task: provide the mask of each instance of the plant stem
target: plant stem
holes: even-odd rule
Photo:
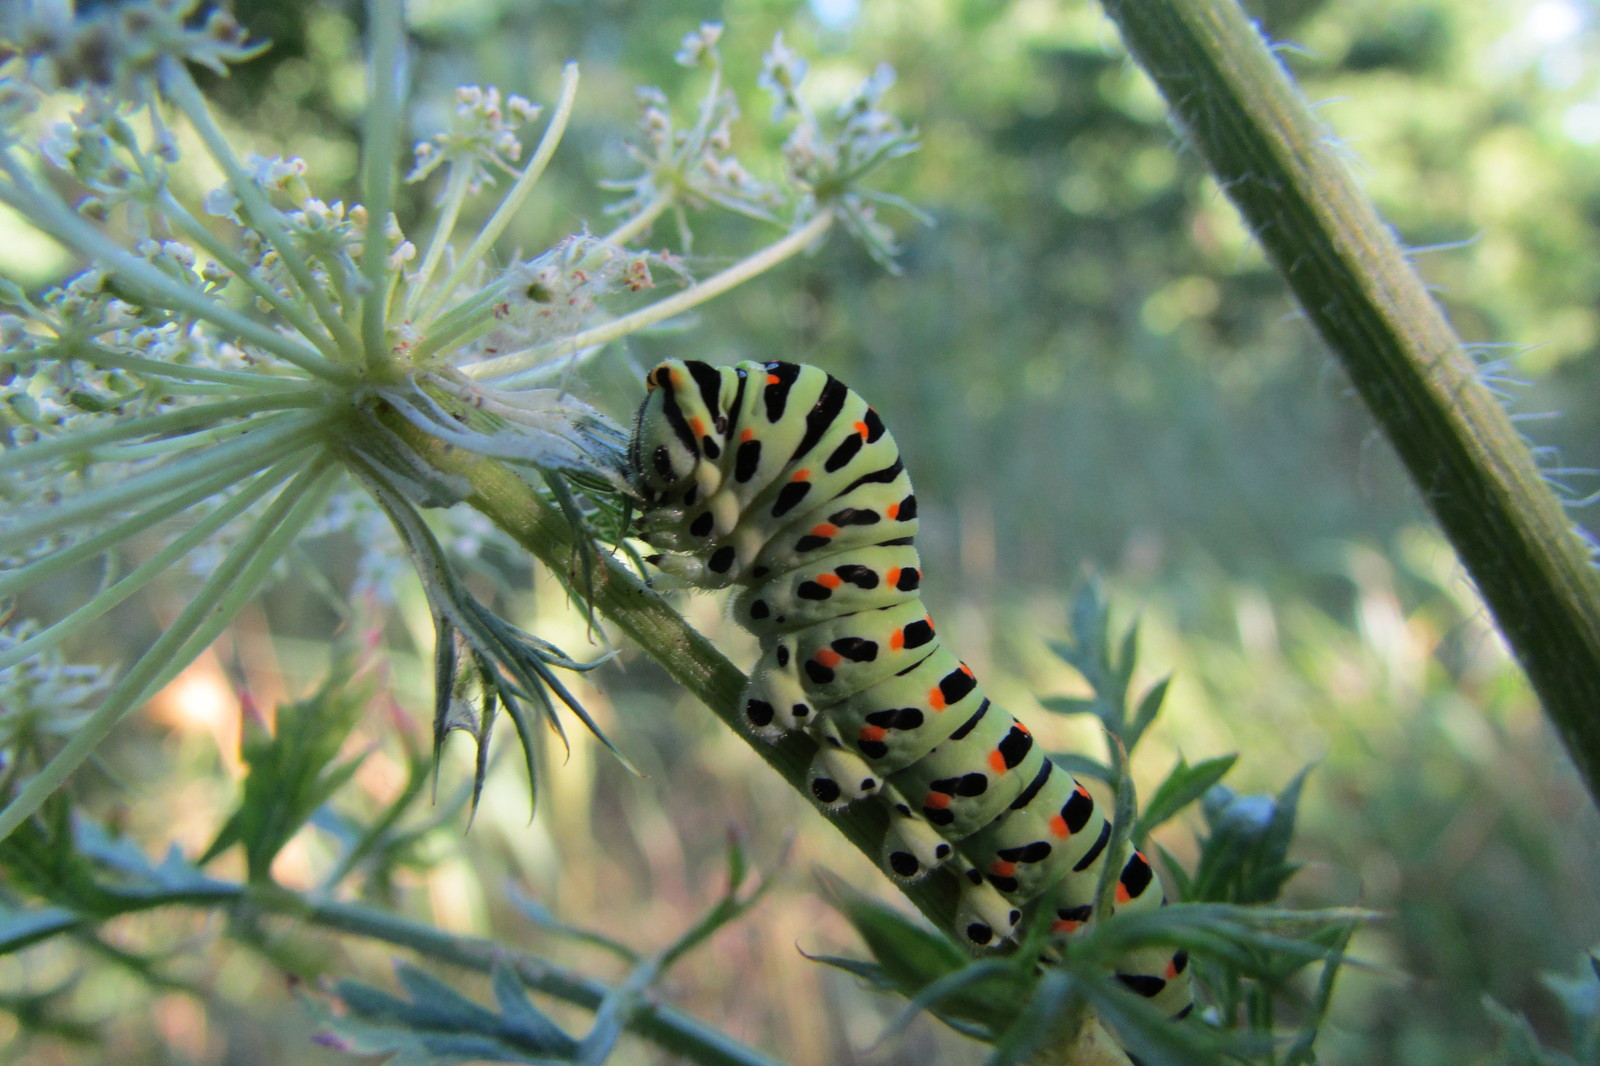
[[[624,245],[646,230],[663,213],[675,202],[676,196],[671,192],[664,191],[659,193],[637,213],[601,238],[601,242],[620,246]]]
[[[121,719],[182,670],[221,633],[288,544],[315,515],[331,483],[326,459],[317,460],[281,491],[174,620],[128,671],[59,751],[16,794],[0,812],[0,841],[7,837],[47,799],[92,752]]]
[[[533,156],[495,212],[473,240],[417,317],[418,322],[425,325],[435,315],[446,299],[454,295],[464,281],[468,272],[483,258],[514,216],[553,156],[568,123],[575,100],[578,80],[577,63],[569,62],[564,66],[557,106]]]
[[[510,966],[525,986],[593,1011],[615,991],[603,983],[572,972],[499,941],[450,934],[389,912],[352,903],[310,898],[281,887],[206,880],[181,889],[105,889],[103,899],[121,915],[178,906],[213,908],[223,907],[292,919],[319,928],[360,936],[410,950],[426,958],[488,975],[497,963]],[[780,1061],[741,1044],[721,1032],[674,1008],[646,1001],[636,1004],[626,1027],[669,1052],[703,1066],[784,1066]],[[97,924],[101,919],[78,915],[61,907],[33,912],[30,930],[3,943],[7,952]]]
[[[158,577],[185,555],[235,518],[275,486],[288,478],[299,461],[298,457],[290,456],[236,492],[125,576],[52,624],[0,653],[0,670],[11,667],[81,630]],[[165,517],[175,512],[164,506],[150,509]]]
[[[180,309],[217,326],[220,330],[274,354],[312,374],[328,380],[341,381],[348,377],[343,369],[326,359],[317,349],[242,314],[218,300],[170,278],[85,221],[51,193],[41,188],[7,151],[0,149],[0,170],[4,170],[11,183],[0,183],[0,199],[26,217],[29,223],[108,270],[155,307]]]
[[[394,197],[395,162],[398,152],[405,70],[402,56],[404,32],[403,13],[400,0],[377,0],[367,5],[372,45],[368,64],[369,76],[368,113],[365,117],[361,161],[361,185],[368,215],[361,257],[361,272],[367,286],[360,300],[362,343],[368,370],[382,366],[387,359],[386,324],[391,275],[387,260],[387,223]]]
[[[760,274],[809,247],[828,231],[835,217],[831,210],[824,210],[780,240],[691,288],[600,326],[579,333],[571,337],[462,367],[462,372],[476,379],[495,378],[526,370],[561,354],[603,344],[682,313]]]
[[[1586,545],[1507,415],[1487,387],[1395,239],[1352,179],[1303,99],[1235,0],[1104,0],[1134,56],[1159,87],[1182,126],[1295,293],[1304,311],[1341,362],[1469,572],[1597,802],[1600,792],[1600,581]]]
[[[187,70],[175,59],[168,57],[161,61],[161,83],[163,91],[187,117],[214,160],[227,176],[230,189],[238,198],[251,222],[270,243],[335,343],[338,351],[348,359],[360,350],[356,337],[313,276],[299,246],[285,227],[281,214],[242,165],[215,121],[203,96]],[[382,226],[383,220],[369,216],[369,225]]]

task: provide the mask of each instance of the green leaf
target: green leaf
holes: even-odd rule
[[[340,763],[334,760],[371,698],[371,682],[351,680],[348,667],[337,667],[313,697],[279,707],[275,732],[269,732],[247,701],[245,708],[246,722],[240,746],[247,768],[240,803],[198,862],[205,863],[236,843],[244,847],[251,882],[270,882],[270,866],[279,852],[316,812],[353,774],[361,761],[359,756]]]
[[[65,908],[52,907],[29,910],[23,910],[0,906],[0,955],[9,954],[79,926],[86,920]]]
[[[871,954],[897,988],[908,995],[966,965],[971,958],[946,936],[911,918],[900,911],[841,882],[831,878],[825,883],[829,900],[846,918],[862,938]]]
[[[505,1014],[498,1014],[461,995],[445,983],[413,967],[402,964],[397,967],[398,980],[410,999],[402,998],[350,979],[335,983],[333,995],[343,1008],[338,1013],[317,1000],[306,1000],[338,1047],[363,1054],[394,1054],[388,1066],[429,1066],[442,1062],[490,1061],[539,1064],[572,1062],[578,1044],[533,1007],[524,996],[513,995],[508,985],[515,977],[495,975],[495,989]],[[516,1001],[512,1009],[506,1009],[506,999]]]
[[[1191,767],[1182,757],[1150,797],[1134,831],[1135,842],[1144,840],[1151,831],[1200,798],[1225,775],[1237,760],[1237,753],[1207,759]]]

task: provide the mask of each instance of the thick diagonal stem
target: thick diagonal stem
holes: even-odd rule
[[[1131,51],[1158,86],[1189,137],[1298,297],[1306,314],[1338,358],[1393,446],[1473,579],[1597,801],[1600,797],[1600,579],[1585,543],[1496,398],[1479,379],[1476,369],[1390,231],[1356,185],[1302,97],[1234,0],[1104,0]]]

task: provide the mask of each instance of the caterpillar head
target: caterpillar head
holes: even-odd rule
[[[675,503],[687,507],[715,492],[721,481],[720,460],[729,420],[723,400],[725,372],[700,361],[669,360],[655,367],[645,378],[648,391],[636,418],[628,456],[630,480],[635,490],[648,505]]]

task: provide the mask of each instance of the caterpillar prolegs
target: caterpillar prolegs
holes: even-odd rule
[[[733,617],[758,637],[762,651],[741,705],[752,731],[769,741],[801,728],[820,743],[809,777],[813,796],[831,808],[873,795],[896,811],[880,859],[892,878],[914,882],[940,863],[954,862],[963,876],[957,932],[979,948],[1013,936],[1023,904],[1039,898],[1056,931],[1071,932],[1089,918],[1103,863],[1120,863],[1115,905],[1121,910],[1161,905],[1162,889],[1148,861],[1137,851],[1113,854],[1111,825],[1088,791],[1047,757],[1023,724],[990,703],[968,667],[942,644],[918,594],[917,502],[896,445],[874,410],[857,394],[821,369],[793,363],[748,363],[719,368],[699,361],[669,361],[651,370],[630,446],[631,479],[644,504],[641,535],[662,553],[652,561],[702,588],[738,586]],[[1192,1006],[1185,953],[1144,947],[1119,960],[1118,978],[1169,1014],[1182,1017]]]

